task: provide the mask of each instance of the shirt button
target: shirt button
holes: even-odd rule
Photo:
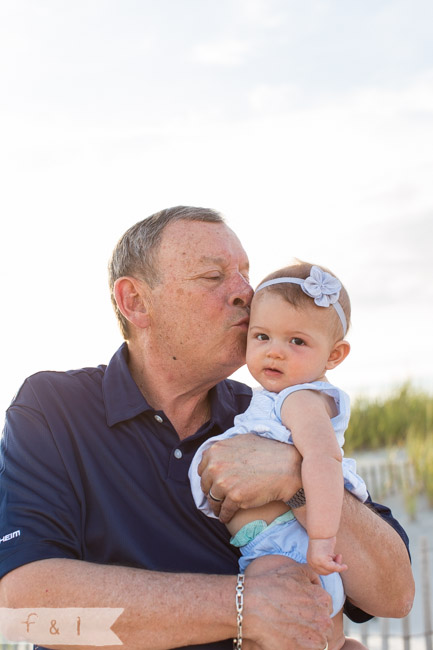
[[[175,449],[174,451],[174,455],[176,459],[181,459],[183,456],[182,451],[179,449]]]
[[[163,418],[159,415],[155,414],[157,415],[154,415],[154,419],[159,423],[162,423],[163,422]]]

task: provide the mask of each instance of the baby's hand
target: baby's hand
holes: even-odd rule
[[[336,538],[332,537],[333,538],[321,539],[310,539],[307,554],[307,560],[312,569],[321,575],[327,575],[334,572],[341,572],[347,569],[347,565],[342,563],[342,555],[334,553]]]

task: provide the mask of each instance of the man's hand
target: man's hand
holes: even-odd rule
[[[331,621],[332,603],[330,596],[323,589],[317,576],[307,564],[299,564],[286,557],[276,555],[259,557],[249,565],[245,573],[244,615],[243,630],[244,637],[253,640],[262,650],[323,650],[332,634],[333,625]]]
[[[112,628],[122,641],[122,650],[163,650],[187,646],[204,646],[236,636],[235,576],[162,572],[111,565],[101,565],[78,560],[53,558],[29,563],[11,571],[0,581],[0,605],[6,607],[116,607],[124,610]],[[253,641],[263,650],[324,650],[332,626],[329,618],[330,598],[317,584],[317,577],[307,565],[300,565],[282,556],[267,556],[252,561],[246,572],[243,617],[243,636]],[[82,650],[83,646],[76,645],[71,650]],[[53,647],[61,649],[65,646],[55,644],[53,639]]]
[[[251,434],[247,434],[216,442],[204,454],[198,470],[201,477],[201,486],[204,493],[208,495],[210,488],[214,497],[223,499],[222,503],[210,500],[213,511],[223,523],[227,523],[237,510],[261,506],[272,501],[287,500],[301,487],[301,456],[294,446],[285,444]]]

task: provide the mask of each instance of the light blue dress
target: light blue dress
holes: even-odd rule
[[[197,469],[205,450],[218,440],[227,439],[239,434],[252,433],[285,443],[293,444],[291,433],[281,422],[281,409],[284,401],[288,395],[299,390],[312,390],[319,391],[331,396],[334,400],[337,408],[337,414],[331,421],[343,456],[342,467],[345,488],[363,502],[367,499],[368,494],[365,482],[356,472],[355,460],[343,457],[344,434],[350,418],[350,400],[347,394],[340,389],[326,382],[315,382],[290,386],[277,394],[261,388],[255,390],[249,407],[245,412],[235,417],[234,426],[222,434],[209,439],[199,447],[194,457],[189,470],[192,494],[197,507],[210,517],[215,517],[201,488]],[[305,563],[308,544],[308,537],[305,530],[291,514],[279,518],[267,527],[265,522],[250,522],[245,532],[242,528],[231,542],[239,546],[239,538],[245,543],[239,547],[242,555],[239,561],[240,570],[244,571],[250,562],[257,557],[267,554],[285,555],[301,563]],[[341,578],[337,572],[326,576],[320,576],[323,586],[333,598],[334,616],[344,605],[344,594]]]

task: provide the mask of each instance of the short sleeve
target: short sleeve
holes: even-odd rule
[[[53,431],[49,427],[40,409],[37,397],[30,383],[26,381],[8,410],[1,444],[0,465],[0,577],[19,566],[38,560],[52,558],[80,558],[80,507]]]
[[[291,386],[284,388],[278,395],[275,404],[275,412],[277,417],[281,420],[281,410],[284,402],[287,397],[291,394],[298,391],[305,390],[309,390],[320,391],[321,389],[317,384],[311,383],[304,383]]]

